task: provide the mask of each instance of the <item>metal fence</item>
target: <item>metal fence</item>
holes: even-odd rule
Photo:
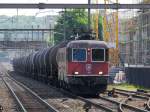
[[[125,72],[126,70],[126,76],[128,83],[143,87],[148,88],[150,88],[150,66],[148,67],[126,67]]]

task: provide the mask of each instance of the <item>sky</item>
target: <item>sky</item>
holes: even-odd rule
[[[42,10],[36,9],[17,9],[19,10],[15,9],[0,9],[0,15],[6,15],[10,16],[17,15],[17,14],[20,15],[31,15],[36,16],[34,15],[38,16],[51,15],[55,15],[61,10],[47,9]],[[87,0],[1,0],[0,3],[86,3],[89,1]],[[138,0],[118,0],[120,4],[121,3],[132,3],[136,1],[140,1]],[[99,0],[100,3],[103,3],[104,0]],[[112,0],[110,1],[114,1],[116,0]]]

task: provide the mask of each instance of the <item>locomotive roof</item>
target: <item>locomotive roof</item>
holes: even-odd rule
[[[67,46],[67,47],[71,48],[76,47],[90,47],[88,46],[93,47],[99,47],[108,48],[107,43],[103,41],[93,40],[76,40],[69,42]]]

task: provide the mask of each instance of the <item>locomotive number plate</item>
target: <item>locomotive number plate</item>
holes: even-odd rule
[[[89,75],[91,73],[92,69],[92,65],[90,64],[86,64],[86,71]]]

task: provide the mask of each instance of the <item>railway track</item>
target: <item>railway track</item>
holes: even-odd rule
[[[42,84],[41,82],[36,81],[29,78],[24,77],[16,75],[15,76],[14,74],[10,76],[14,76],[15,79],[29,87],[30,87],[31,90],[35,91],[36,95],[37,94],[49,104],[51,105],[61,112],[81,112],[103,112],[148,112],[148,110],[142,109],[134,106],[127,103],[131,99],[131,95],[123,93],[119,96],[120,101],[119,99],[118,101],[111,97],[101,95],[99,98],[86,98],[72,94],[64,90],[62,90],[58,88],[53,87],[49,85]],[[122,99],[120,96],[123,96]],[[131,94],[133,92],[129,93]]]
[[[140,91],[129,91],[120,89],[116,89],[115,87],[115,93],[125,95],[129,95],[133,97],[131,98],[141,99],[139,101],[143,100],[142,103],[141,108],[145,109],[150,111],[150,93],[149,95],[147,91],[138,92]],[[139,105],[134,105],[137,103],[134,102],[130,105],[138,106],[139,108]]]
[[[2,74],[0,74],[0,112],[20,112],[20,109],[18,105],[10,93],[7,87],[2,79]]]
[[[130,97],[125,98],[124,100],[120,102],[120,101],[113,100],[115,99],[111,97],[111,98],[104,96],[100,96],[100,100],[101,99],[114,103],[112,104],[116,104],[118,107],[118,111],[121,112],[150,112],[148,110],[142,109],[134,106],[126,103],[129,99],[130,101]]]
[[[121,112],[148,112],[148,109],[146,108],[139,108],[137,105],[137,107],[134,105],[126,103],[131,100],[131,96],[130,94],[126,94],[121,92],[117,92],[117,93],[123,95],[121,96],[125,96],[121,98],[122,100],[123,101],[116,101],[112,99],[107,98],[108,96],[107,97],[103,97],[101,96],[98,98],[86,98],[86,99],[82,97],[78,96],[75,96],[79,99],[84,100],[87,102],[88,102],[98,105],[96,106],[107,107],[106,111],[107,109],[110,112],[118,112],[116,111]],[[133,94],[132,93],[132,97],[139,98],[141,102],[141,98],[143,100],[148,100],[147,105],[149,102],[149,98],[147,97],[140,96]],[[66,92],[66,91],[62,90],[62,92]],[[68,93],[66,94],[71,94],[72,96],[72,94],[67,92]],[[119,100],[120,100],[120,96],[119,95]],[[143,104],[145,104],[144,101]],[[133,102],[135,103],[134,100]]]
[[[0,66],[0,112],[20,112],[21,111],[17,103],[13,97],[12,96],[2,78],[4,76],[3,73],[5,70],[4,66]]]
[[[61,89],[56,88],[49,85],[45,85],[40,82],[38,82],[34,80],[27,78],[13,75],[15,79],[20,81],[29,87],[34,91],[47,102],[52,105],[61,112],[93,112],[116,112],[110,108],[91,101],[85,98],[78,96],[75,95]]]
[[[133,93],[139,95],[146,96],[150,97],[150,92],[149,91],[139,90],[135,91],[131,91],[120,89],[114,88],[116,92],[122,92],[129,93]]]
[[[116,101],[111,98],[109,99],[107,95],[107,97],[103,96],[101,96],[98,98],[86,98],[79,96],[74,95],[66,91],[58,89],[59,88],[51,87],[49,84],[49,87],[55,89],[55,91],[59,91],[59,92],[63,93],[62,99],[61,102],[63,102],[64,105],[69,106],[70,106],[69,103],[72,104],[70,103],[75,104],[73,103],[74,101],[69,102],[70,99],[74,100],[75,99],[79,101],[75,101],[80,104],[78,106],[83,108],[83,106],[84,108],[85,106],[84,111],[90,111],[90,112],[94,111],[99,112],[97,111],[102,112],[103,109],[103,111],[112,112],[148,112],[148,111],[143,109],[137,108],[131,105],[127,104],[126,105],[126,101],[130,98],[126,95],[124,95],[125,97],[121,99],[125,99],[121,101]],[[51,97],[51,94],[50,96],[44,92],[42,92],[46,90],[38,88],[37,89],[38,85],[36,88],[32,87],[30,88],[33,89],[38,94],[42,96],[46,96]],[[57,95],[56,97],[58,98],[54,99],[57,101],[54,103],[58,103],[59,102],[61,104],[59,101],[60,100]],[[51,102],[48,98],[47,101],[48,102],[51,104],[54,101],[52,100]],[[84,102],[84,105],[81,104],[81,102]],[[68,105],[65,101],[67,101],[68,99]],[[59,105],[57,108],[61,108],[62,109]],[[28,83],[29,84],[28,86],[32,85]],[[69,110],[68,110],[69,112],[71,111]],[[41,82],[36,82],[39,83]],[[67,97],[69,96],[70,98]],[[78,110],[76,107],[75,108]],[[29,78],[28,80],[30,80]],[[62,101],[63,99],[64,101]]]
[[[20,82],[15,81],[9,77],[4,77],[2,78],[8,88],[13,96],[17,102],[20,108],[21,112],[59,112],[55,109],[50,105],[43,100],[31,90],[22,84],[18,83]]]

